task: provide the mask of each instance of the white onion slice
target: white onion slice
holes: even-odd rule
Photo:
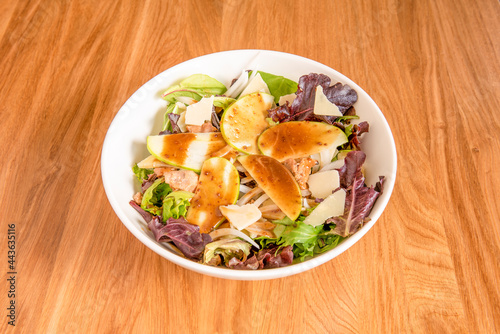
[[[320,167],[323,167],[332,161],[333,157],[337,154],[338,151],[337,151],[336,147],[331,147],[329,148],[324,150],[319,153],[320,157]]]
[[[247,177],[240,179],[240,184],[242,184],[242,185],[250,182],[254,180],[252,177]]]
[[[259,209],[261,212],[263,217],[271,220],[282,219],[286,216],[279,208],[277,205],[273,204],[272,205],[268,205],[259,207]]]
[[[264,213],[265,213],[276,210],[280,210],[278,206],[275,204],[270,204],[272,205],[267,205],[259,208],[260,211]]]
[[[245,194],[252,190],[253,189],[249,187],[242,184],[240,184],[240,192],[245,193]]]
[[[262,205],[263,202],[269,198],[270,197],[266,194],[264,194],[260,196],[253,204],[258,207],[261,205]]]
[[[177,96],[176,99],[177,100],[180,102],[181,102],[186,105],[191,105],[197,102],[199,102],[198,101],[192,98],[183,96]]]
[[[264,191],[261,188],[257,187],[255,188],[254,188],[248,192],[238,200],[236,204],[241,206],[245,204],[249,201],[255,196],[259,194]],[[242,186],[240,184],[240,191]]]
[[[319,164],[321,157],[319,153],[315,153],[317,154],[310,155],[310,157],[318,162],[319,163],[314,166],[312,168],[312,173],[313,173],[317,172],[320,168],[320,164]]]
[[[247,172],[245,168],[237,161],[236,165],[235,163],[234,165],[236,169],[240,172],[244,172],[243,173]]]
[[[233,235],[243,239],[244,240],[248,242],[258,249],[260,249],[260,246],[246,234],[236,229],[230,228],[220,228],[222,229],[217,229],[212,232],[209,234],[212,239],[213,240],[214,240],[223,236],[229,235]]]
[[[248,77],[248,73],[244,70],[241,75],[239,77],[224,94],[225,95],[229,97],[236,98],[244,89],[247,85],[249,81]]]
[[[253,70],[251,70],[252,72],[249,78],[249,82],[250,81],[258,74],[258,66],[255,66]]]
[[[302,198],[302,203],[303,209],[309,209],[311,208],[306,198]]]

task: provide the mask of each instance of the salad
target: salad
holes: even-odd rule
[[[360,139],[369,129],[368,123],[360,120],[353,105],[358,97],[354,89],[341,83],[332,84],[328,75],[312,73],[304,75],[296,82],[284,77],[260,71],[245,71],[228,87],[206,74],[195,74],[168,88],[162,96],[167,105],[161,133],[147,137],[148,156],[132,167],[141,187],[129,204],[142,215],[157,242],[166,242],[183,257],[205,264],[236,269],[260,269],[281,267],[307,259],[336,247],[341,241],[354,233],[369,220],[368,216],[375,202],[382,192],[384,176],[375,186],[366,186],[364,175],[365,153],[361,150]]]

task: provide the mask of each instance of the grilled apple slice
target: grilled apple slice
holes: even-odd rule
[[[239,161],[257,183],[277,206],[292,220],[297,219],[301,211],[301,194],[299,186],[290,171],[278,161],[274,158],[262,155],[248,155],[238,157]]]
[[[166,135],[148,136],[147,141],[147,147],[149,152],[157,159],[170,165],[199,172],[204,161],[214,153],[226,146],[224,139],[220,133],[180,133]]]
[[[258,147],[263,154],[274,158],[282,162],[290,158],[298,158],[308,156],[325,150],[329,148],[334,148],[347,142],[348,140],[345,134],[340,128],[326,123],[301,121],[290,122],[282,123],[267,129],[258,137]]]
[[[274,96],[267,94],[258,92],[244,96],[231,105],[224,113],[221,119],[221,131],[224,138],[230,145],[239,151],[249,154],[260,154],[257,144],[257,138],[269,125],[266,119],[269,116],[267,110],[271,108],[274,102]]]
[[[198,183],[195,193],[187,212],[186,217],[189,223],[199,225],[201,233],[207,233],[225,218],[220,211],[218,206],[224,206],[236,203],[239,193],[239,174],[234,165],[224,158],[214,157],[205,161],[202,166]]]

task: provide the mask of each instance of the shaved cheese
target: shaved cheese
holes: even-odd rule
[[[322,86],[318,85],[316,88],[314,107],[313,113],[317,115],[336,116],[343,116],[338,107],[334,104],[330,102],[324,93]]]
[[[269,89],[267,85],[264,81],[259,73],[257,73],[253,79],[252,79],[241,93],[240,96],[244,96],[252,93],[259,92],[270,94],[270,93]]]
[[[207,121],[211,121],[212,114],[212,110],[214,99],[214,95],[209,98],[203,98],[197,103],[188,106],[185,113],[185,124],[190,125],[196,125],[201,126]]]
[[[329,196],[323,201],[305,218],[304,223],[308,224],[312,226],[317,226],[323,224],[328,218],[340,216],[344,213],[346,193],[342,188],[333,194]]]
[[[262,216],[261,212],[256,205],[252,204],[246,204],[242,206],[234,205],[220,206],[219,208],[221,212],[228,220],[231,224],[239,230],[241,230],[254,223],[258,221]]]
[[[330,170],[328,171],[318,172],[310,175],[307,182],[312,195],[316,198],[325,198],[332,194],[333,191],[338,188],[340,184],[339,175],[338,170]]]
[[[279,98],[279,104],[280,106],[285,105],[286,102],[289,102],[290,106],[296,97],[296,95],[295,93],[291,93],[293,94],[284,95]]]

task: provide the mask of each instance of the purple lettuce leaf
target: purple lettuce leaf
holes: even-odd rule
[[[361,179],[364,183],[364,178],[362,174],[361,168],[364,163],[366,158],[366,154],[361,151],[350,151],[346,156],[344,165],[338,170],[339,174],[340,184],[341,188],[348,189],[353,184],[355,179]]]
[[[263,265],[264,269],[271,268],[276,268],[286,266],[292,264],[293,258],[292,246],[286,246],[277,253],[278,247],[260,250],[257,254],[257,258]]]
[[[210,235],[199,232],[199,227],[195,225],[190,224],[182,217],[178,219],[171,218],[167,219],[166,224],[162,225],[160,217],[155,216],[148,225],[148,226],[153,233],[157,242],[172,241],[183,254],[188,258],[196,260],[200,258],[205,248],[205,245],[212,241]]]
[[[172,132],[173,134],[182,133],[182,131],[178,125],[178,120],[180,119],[180,115],[179,114],[171,113],[167,115],[170,121],[170,124],[172,128]]]
[[[278,106],[274,108],[268,110],[269,117],[275,122],[285,122],[289,120],[291,116],[290,104],[287,100],[286,104]]]
[[[348,143],[342,145],[343,149],[362,150],[360,148],[361,142],[360,144],[359,136],[366,132],[369,132],[369,123],[365,121],[363,122],[358,123],[360,124],[354,124],[352,128],[352,132],[349,134],[348,139]],[[344,131],[345,133],[345,129],[344,127]]]
[[[141,189],[143,193],[156,181],[157,177],[158,176],[154,173],[148,175],[148,179],[143,181],[141,185]]]
[[[166,242],[171,241],[169,237],[167,236],[166,225],[162,224],[161,219],[159,216],[154,216],[148,223],[148,228],[152,231],[156,241],[161,242]]]
[[[365,179],[362,173],[361,168],[364,163],[367,155],[361,151],[351,151],[346,156],[344,166],[339,169],[340,186],[346,191],[346,199],[344,213],[342,216],[329,218],[325,223],[332,223],[336,225],[333,232],[345,237],[356,232],[362,224],[366,222],[369,214],[376,200],[382,194],[384,177],[380,177],[380,181],[373,187],[367,187],[364,183]]]
[[[334,86],[328,87],[323,86],[324,92],[330,102],[331,102],[338,106],[339,109],[342,114],[345,115],[352,105],[357,101],[358,97],[356,91],[348,85],[343,85],[340,83],[336,83]]]
[[[356,91],[349,86],[340,83],[330,86],[331,80],[329,77],[323,74],[310,73],[309,75],[305,75],[300,78],[298,84],[298,89],[296,93],[296,97],[290,107],[286,104],[273,109],[269,111],[269,115],[275,122],[298,121],[324,121],[332,125],[337,116],[319,116],[314,114],[314,106],[316,90],[316,86],[322,86],[324,93],[328,100],[336,105],[341,113],[345,114],[352,106],[356,102],[358,97]]]
[[[383,185],[385,181],[385,176],[379,176],[379,182],[377,182],[375,186],[375,190],[382,194],[383,190]]]
[[[240,261],[237,257],[233,257],[228,261],[227,266],[232,269],[247,270],[255,270],[259,269],[261,264],[257,259],[256,255],[254,255],[246,259],[245,261]]]
[[[211,119],[211,123],[213,127],[215,127],[219,132],[220,130],[220,123],[219,118],[216,112],[214,111],[212,111]]]
[[[135,201],[132,200],[128,203],[137,211],[138,211],[146,222],[147,223],[151,222],[152,218],[153,220],[153,215],[141,208]]]
[[[364,178],[356,178],[353,182],[351,189],[348,190],[346,194],[346,198],[344,214],[342,216],[329,218],[325,223],[333,223],[336,225],[333,231],[336,234],[346,237],[356,232],[361,225],[365,222],[365,219],[369,214],[376,200],[381,193],[372,187],[366,187],[364,184]]]
[[[344,123],[340,122],[335,122],[331,125],[333,125],[339,128],[343,131],[345,132],[346,128],[346,125]]]
[[[357,136],[359,136],[364,133],[367,132],[369,132],[369,123],[366,121],[362,122],[358,123],[360,124],[355,125],[355,129]]]
[[[158,135],[165,135],[172,134],[172,132],[170,130],[166,129],[164,130],[159,132]]]
[[[309,73],[311,74],[300,77],[298,84],[297,96],[292,103],[291,108],[292,116],[291,114],[291,119],[297,121],[306,120],[310,120],[310,118],[314,118],[313,109],[315,100],[316,88],[318,85],[322,86],[324,94],[328,97],[327,92],[331,83],[331,79],[327,76],[323,74]]]
[[[258,253],[250,257],[245,261],[241,261],[236,258],[232,258],[228,263],[228,267],[235,269],[251,270],[283,267],[292,264],[293,258],[292,246],[287,246],[279,250],[279,246],[275,246],[277,247],[273,247],[260,250]]]
[[[172,130],[170,130],[167,128],[164,130],[159,132],[159,135],[164,135],[181,133],[183,132],[177,124],[178,120],[179,120],[180,116],[179,114],[171,113],[170,112],[167,116],[169,120]]]
[[[356,116],[357,114],[355,109],[352,105],[351,107],[347,109],[345,113],[342,114],[345,116]]]

